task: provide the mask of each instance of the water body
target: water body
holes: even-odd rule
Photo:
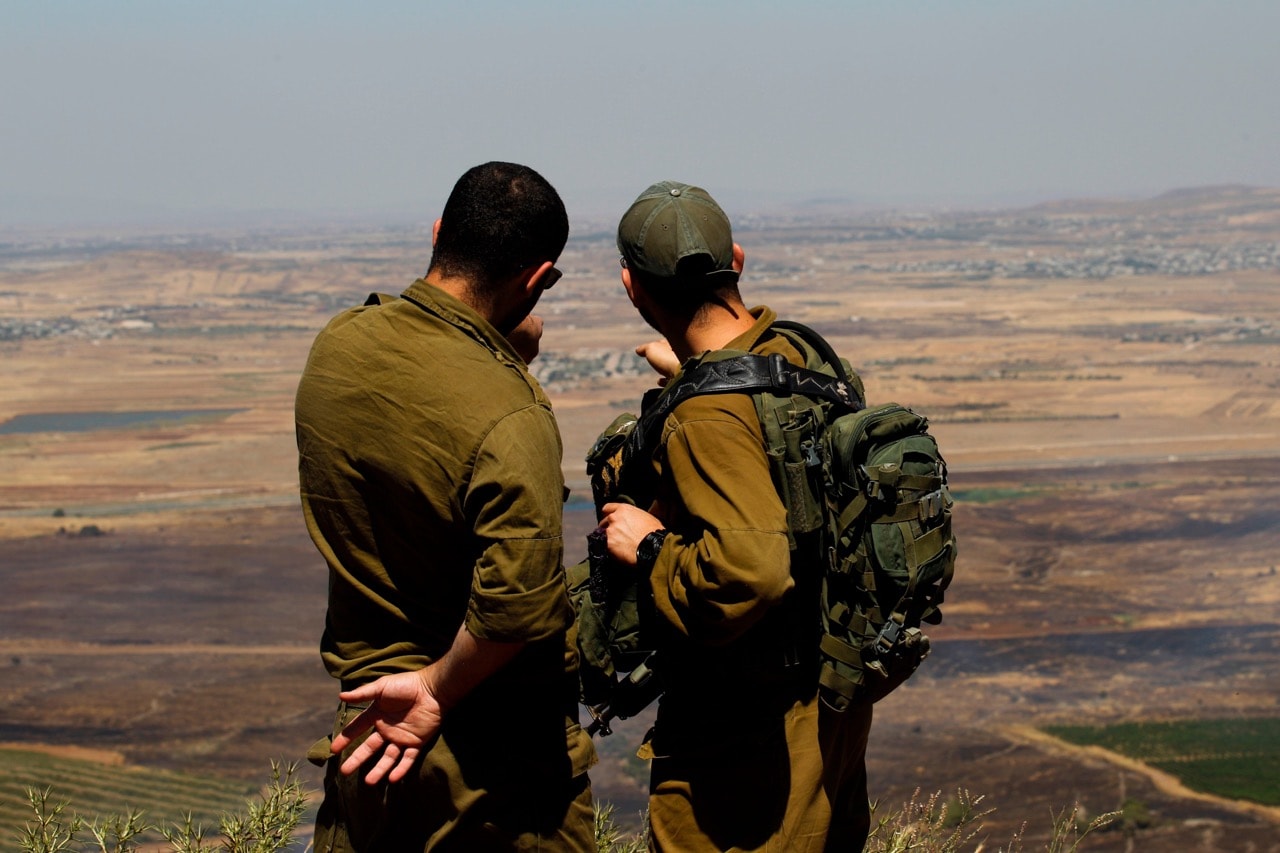
[[[243,408],[227,409],[165,410],[150,411],[37,413],[18,415],[0,424],[0,435],[28,434],[50,432],[89,432],[101,430],[181,425],[221,421],[229,416],[248,410]]]

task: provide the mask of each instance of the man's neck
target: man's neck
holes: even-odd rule
[[[476,297],[476,291],[471,286],[468,280],[462,277],[445,277],[436,272],[429,272],[424,281],[448,293],[471,308],[484,319],[492,323],[492,305],[482,304]]]
[[[706,351],[721,349],[751,329],[756,320],[742,303],[717,302],[709,305],[686,323],[679,324],[667,336],[673,350],[681,362]]]

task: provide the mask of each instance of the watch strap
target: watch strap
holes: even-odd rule
[[[669,533],[667,529],[660,529],[647,534],[641,541],[637,547],[637,568],[643,572],[651,571],[656,561],[665,540]]]

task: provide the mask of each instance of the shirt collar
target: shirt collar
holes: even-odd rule
[[[446,291],[420,278],[416,280],[402,293],[402,297],[419,305],[465,333],[490,349],[501,354],[518,364],[524,364],[523,360],[515,351],[505,336],[501,333],[469,305]]]
[[[749,312],[755,320],[751,328],[725,345],[724,349],[731,349],[750,352],[759,344],[777,318],[776,312],[766,306],[759,306],[750,308]]]

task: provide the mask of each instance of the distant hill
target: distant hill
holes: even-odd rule
[[[1210,215],[1235,217],[1264,215],[1269,222],[1280,222],[1280,189],[1232,184],[1174,189],[1144,200],[1125,200],[1097,198],[1063,199],[1031,206],[1028,210],[1050,215],[1110,214],[1120,216],[1169,216]]]

